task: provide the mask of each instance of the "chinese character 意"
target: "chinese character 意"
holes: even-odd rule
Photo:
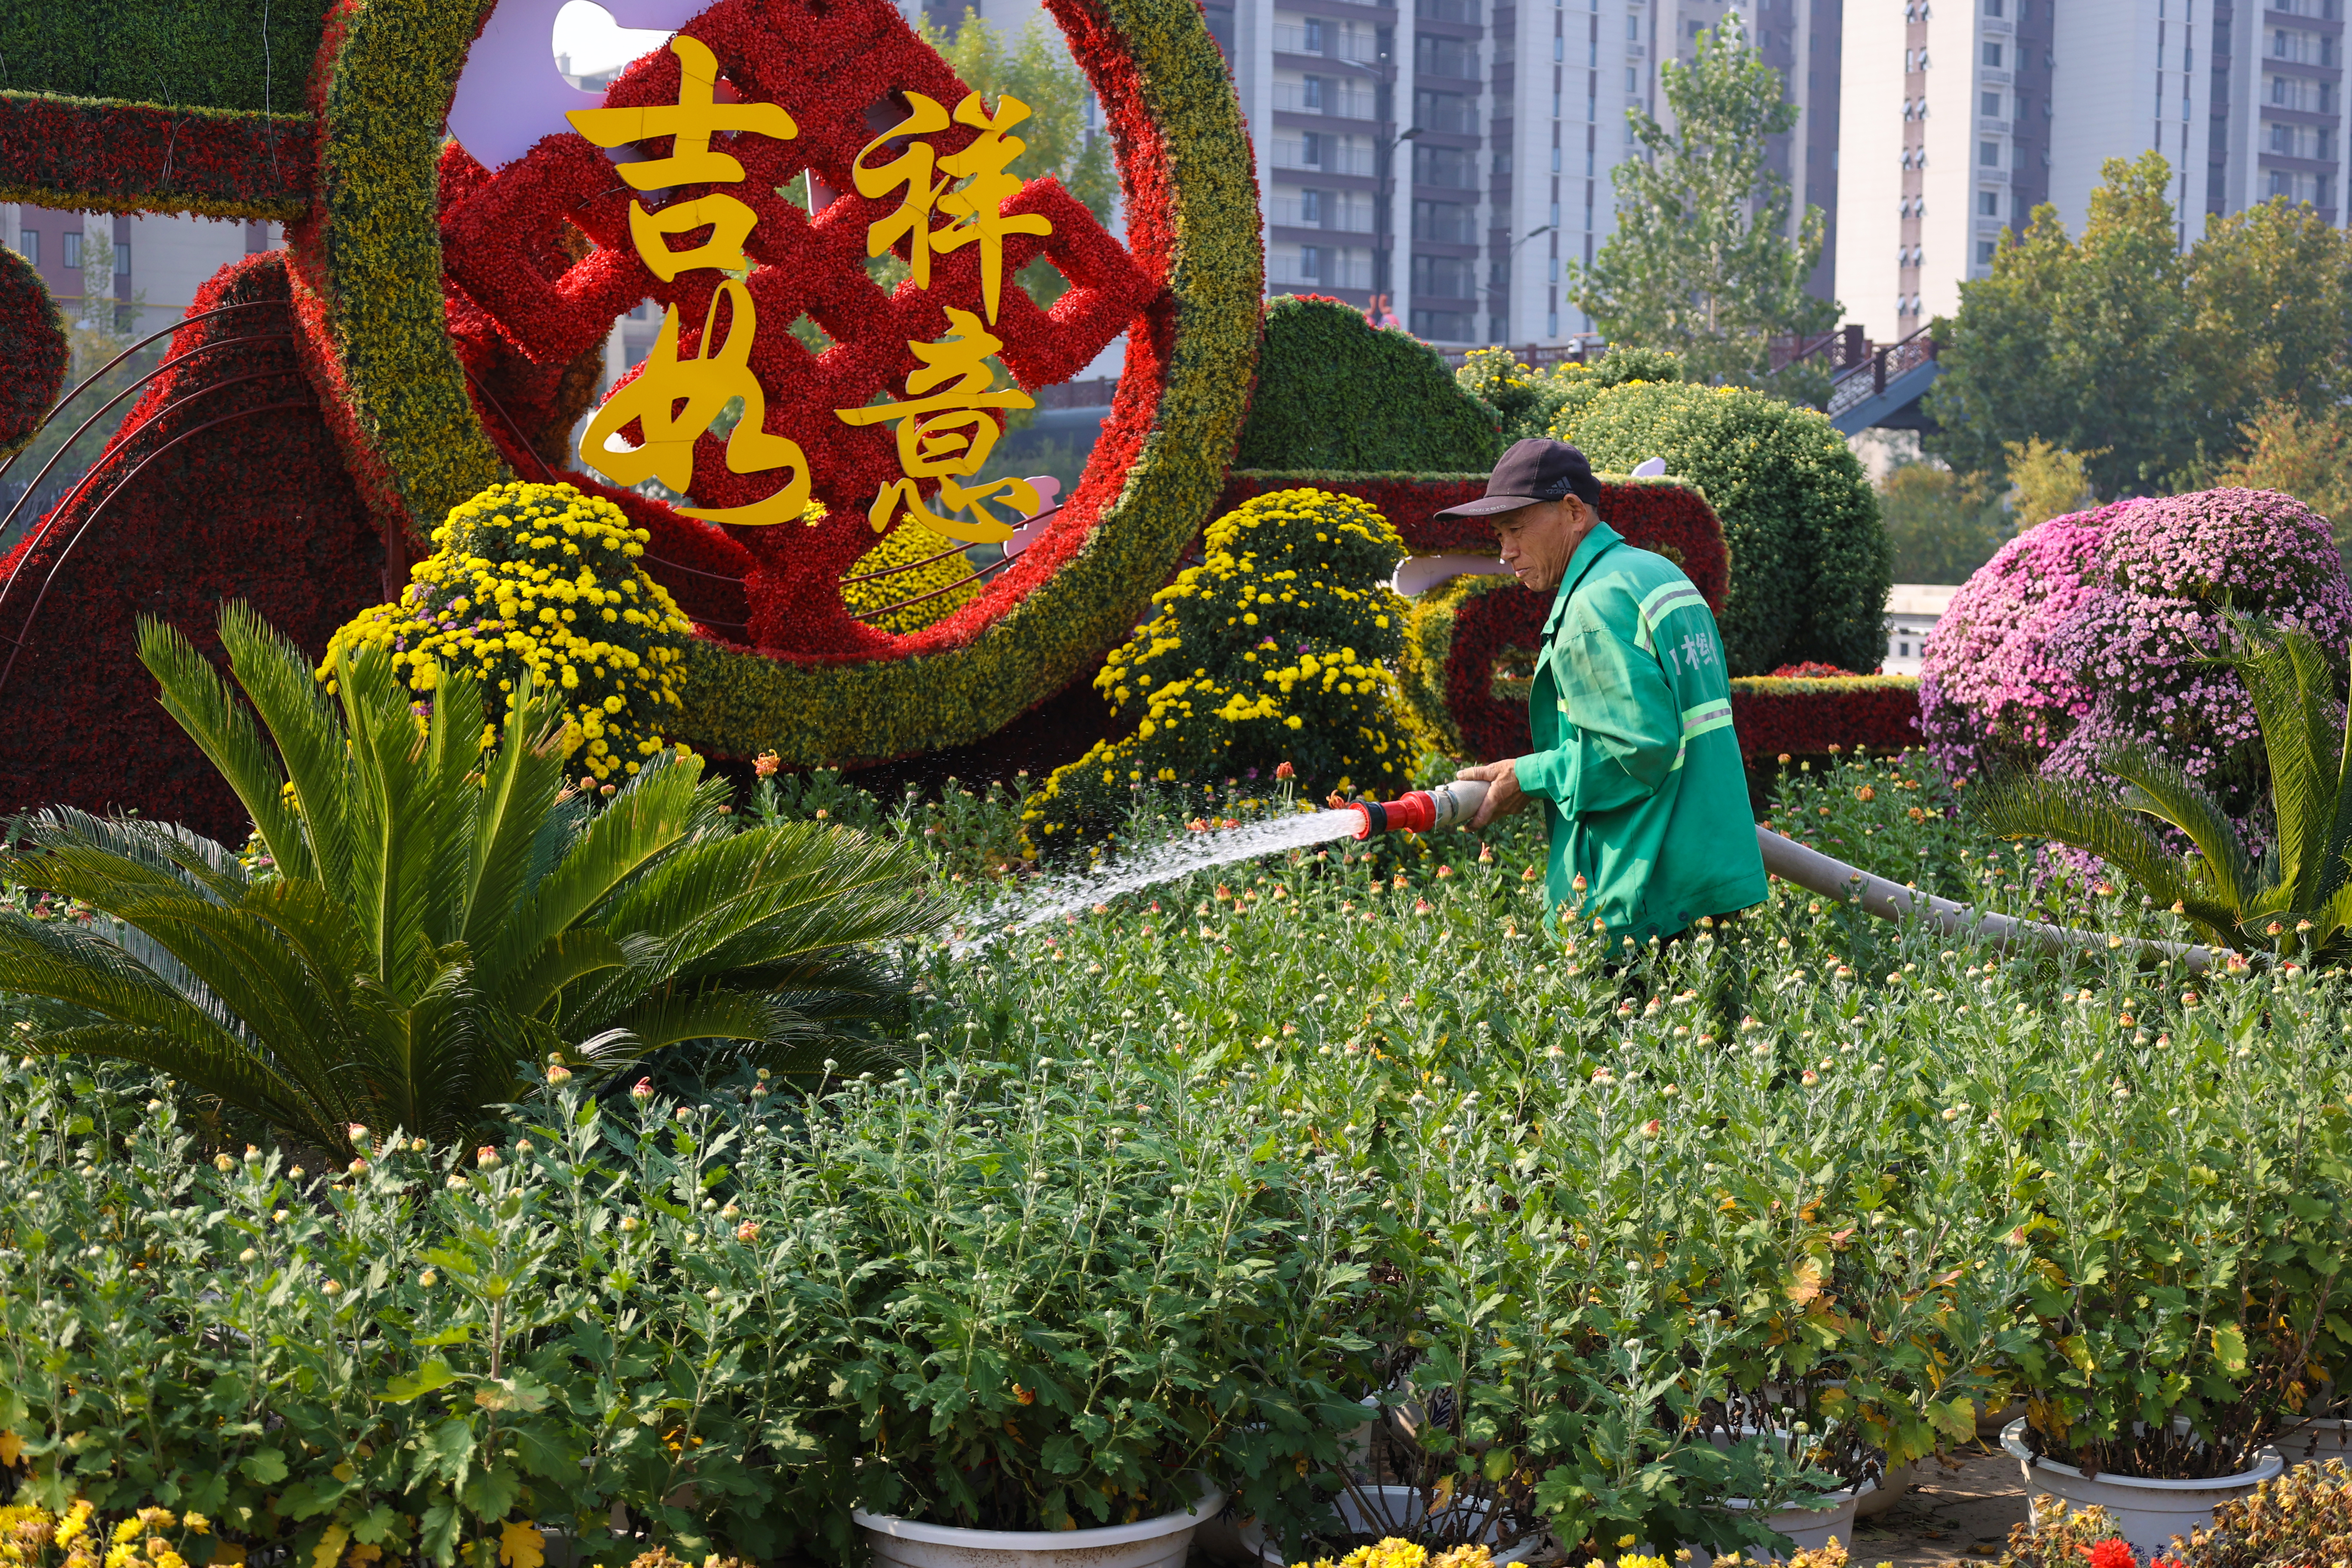
[[[991,503],[1013,508],[1021,518],[1038,510],[1042,499],[1025,479],[1005,479],[970,488],[959,482],[980,473],[1000,434],[996,410],[1034,407],[1034,400],[1016,387],[996,389],[991,357],[1003,346],[971,312],[950,307],[948,338],[934,345],[910,341],[908,347],[922,363],[907,377],[908,401],[835,411],[841,421],[856,427],[895,420],[898,452],[904,479],[885,485],[869,510],[869,521],[877,533],[886,531],[902,510],[936,532],[969,542],[998,542],[1010,537],[1013,528],[992,513]],[[971,521],[939,516],[922,502],[918,480],[938,479],[938,500],[948,511],[970,511]]]
[[[1022,188],[1008,166],[1027,149],[1024,142],[1005,132],[1031,114],[1028,106],[1011,95],[1001,96],[997,114],[990,117],[979,92],[969,93],[957,106],[953,120],[980,132],[964,150],[935,159],[930,143],[914,139],[889,163],[869,165],[867,157],[894,140],[937,133],[949,128],[949,115],[939,102],[909,91],[908,117],[862,150],[853,170],[856,191],[869,199],[904,191],[898,209],[868,226],[868,256],[879,257],[907,239],[910,274],[919,288],[929,289],[931,252],[950,252],[975,242],[980,245],[984,309],[989,324],[998,319],[1002,288],[1003,242],[1010,234],[1051,235],[1051,220],[1035,214],[1004,216],[1001,205]],[[951,219],[943,227],[930,227],[933,210]],[[934,167],[948,179],[933,180]]]
[[[923,94],[908,92],[909,115],[862,149],[853,165],[853,183],[859,195],[873,200],[902,189],[907,194],[896,212],[868,226],[868,257],[879,257],[892,249],[902,237],[909,240],[908,265],[917,288],[929,289],[931,247],[930,219],[934,205],[950,182],[933,182],[934,153],[929,142],[911,140],[899,155],[885,164],[868,165],[868,156],[897,138],[920,136],[946,130],[950,122],[946,110]]]
[[[771,103],[716,103],[716,56],[699,41],[680,33],[669,44],[681,66],[678,103],[572,111],[566,117],[582,136],[604,149],[664,136],[674,138],[670,156],[619,164],[619,174],[634,190],[649,191],[695,184],[738,183],[746,177],[739,160],[709,145],[715,132],[746,132],[785,141],[798,137],[796,124],[781,106]],[[733,196],[713,194],[650,212],[640,203],[631,203],[631,234],[639,256],[656,277],[667,283],[683,271],[704,268],[741,271],[749,267],[741,247],[757,221],[751,208]],[[686,251],[671,251],[665,237],[707,226],[712,228],[711,238]]]
[[[597,411],[579,446],[584,462],[619,485],[633,486],[651,477],[675,491],[689,491],[692,485],[695,441],[718,419],[730,397],[742,399],[742,413],[726,441],[727,467],[738,475],[789,468],[787,482],[771,497],[748,506],[725,509],[678,508],[687,516],[724,523],[761,527],[797,519],[809,500],[810,477],[805,455],[796,442],[763,430],[764,396],[748,361],[756,329],[756,311],[745,285],[730,278],[719,285],[710,303],[696,356],[681,360],[678,355],[679,320],[676,305],[667,307],[660,334],[637,377],[617,388]],[[641,423],[643,440],[632,450],[610,447],[608,440],[633,420]],[[718,338],[718,316],[722,300],[730,307],[724,340]]]
[[[1019,192],[1022,182],[1008,172],[1010,163],[1027,149],[1024,140],[1005,134],[1011,127],[1030,117],[1028,106],[1008,94],[1000,96],[998,114],[990,118],[977,92],[961,101],[955,114],[956,122],[979,129],[980,133],[964,150],[939,160],[940,171],[965,182],[940,200],[940,208],[956,220],[932,237],[932,247],[945,253],[976,241],[980,244],[986,318],[992,325],[997,321],[1002,279],[1003,240],[1012,234],[1048,236],[1052,231],[1050,220],[1037,214],[1005,216],[1001,211],[1003,202]]]

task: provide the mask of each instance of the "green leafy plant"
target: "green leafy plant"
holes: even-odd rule
[[[1356,308],[1322,297],[1285,295],[1267,301],[1255,387],[1233,466],[1241,468],[1457,471],[1489,469],[1500,451],[1496,412],[1459,387],[1436,351],[1402,331],[1373,329]]]
[[[1136,721],[1131,735],[1098,743],[1078,761],[1055,771],[1025,814],[1032,845],[1047,854],[1101,834],[1126,816],[1135,787],[1259,773],[1297,778],[1303,791],[1394,790],[1409,776],[1414,752],[1391,666],[1402,648],[1408,605],[1386,583],[1404,552],[1401,538],[1377,509],[1355,498],[1310,489],[1258,496],[1219,519],[1205,534],[1207,559],[1154,595],[1159,613],[1108,657],[1095,681],[1117,718]]]
[[[1853,670],[1874,670],[1885,655],[1884,604],[1891,582],[1888,548],[1873,492],[1843,437],[1820,413],[1748,389],[1643,382],[1603,388],[1556,416],[1550,434],[1580,447],[1596,469],[1626,472],[1650,458],[1664,458],[1667,472],[1699,487],[1718,515],[1737,568],[1719,622],[1732,674],[1759,677],[1786,663],[1818,660]]]
[[[2007,838],[2045,838],[2095,856],[2138,884],[2150,898],[2187,916],[2207,938],[2231,949],[2325,966],[2352,949],[2352,739],[2344,723],[2339,666],[2309,633],[2238,620],[2231,625],[2234,644],[2217,660],[2242,679],[2253,706],[2262,737],[2274,840],[2257,857],[2220,798],[2169,760],[2136,745],[2109,752],[2101,765],[2123,788],[2119,796],[2092,784],[2026,774],[1998,781],[1975,798],[1979,818],[1986,829]],[[2192,850],[2177,856],[2151,823],[2185,837]]]
[[[317,1147],[341,1150],[352,1123],[456,1135],[518,1091],[521,1065],[554,1056],[604,1073],[677,1040],[736,1039],[771,1066],[801,1067],[889,1008],[897,985],[869,945],[923,930],[929,916],[910,899],[903,854],[850,833],[808,825],[732,831],[696,759],[662,753],[598,811],[563,784],[561,731],[526,681],[486,755],[482,690],[466,669],[436,671],[431,716],[421,723],[391,662],[371,650],[337,659],[337,699],[320,691],[299,650],[233,605],[219,624],[232,668],[253,710],[176,630],[142,623],[142,654],[165,704],[250,811],[268,862],[257,875],[226,848],[180,827],[58,808],[30,815],[0,869],[18,885],[80,901],[105,918],[69,929],[0,915],[0,985],[65,1005],[74,1022],[44,1037],[46,1050],[133,1060],[163,1069]]]

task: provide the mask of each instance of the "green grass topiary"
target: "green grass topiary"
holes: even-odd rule
[[[1437,353],[1402,331],[1373,329],[1350,305],[1320,297],[1283,296],[1267,302],[1255,389],[1234,467],[1243,468],[1324,469],[1346,472],[1486,470],[1499,455],[1501,420],[1495,410],[1460,388]]]
[[[1596,470],[1628,471],[1649,458],[1664,458],[1668,473],[1698,484],[1719,515],[1734,564],[1728,600],[1719,619],[1732,675],[1762,675],[1784,664],[1812,659],[1863,672],[1877,669],[1885,655],[1884,607],[1891,581],[1889,553],[1874,496],[1846,441],[1823,415],[1749,389],[1633,382],[1603,389],[1554,420],[1550,434],[1581,447]]]
[[[1408,604],[1386,584],[1405,552],[1402,539],[1378,510],[1359,499],[1315,489],[1291,489],[1255,498],[1213,523],[1205,535],[1208,559],[1155,595],[1156,616],[1109,655],[1094,682],[1117,717],[1135,724],[1126,738],[1103,742],[1054,773],[1024,819],[1032,846],[1048,854],[1073,849],[1124,820],[1138,787],[1265,774],[1296,778],[1301,792],[1314,797],[1329,789],[1392,794],[1409,782],[1415,746],[1395,691],[1394,664],[1402,647]]]
[[[1504,443],[1546,436],[1559,418],[1575,416],[1601,390],[1633,382],[1673,383],[1685,380],[1685,362],[1672,351],[1615,345],[1592,363],[1562,362],[1543,372],[1518,361],[1507,347],[1473,350],[1454,378],[1462,389],[1493,406],[1502,418]]]

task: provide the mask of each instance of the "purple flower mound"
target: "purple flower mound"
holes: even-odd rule
[[[2224,640],[2227,612],[2304,628],[2338,649],[2352,634],[2352,594],[2326,522],[2290,497],[2263,489],[2227,489],[2125,502],[2044,523],[2008,545],[1965,585],[1927,642],[1921,689],[1922,730],[1939,765],[1955,777],[2008,766],[2030,766],[2050,776],[2098,778],[2100,756],[2119,745],[2138,744],[2163,754],[2225,796],[2234,815],[2247,816],[2263,805],[2258,731],[2250,701],[2236,677],[2209,662]]]
[[[1957,592],[1927,641],[1920,686],[1921,729],[1932,756],[1948,777],[1964,778],[2003,765],[2037,767],[2091,710],[2091,694],[2047,654],[2052,635],[2104,588],[2099,547],[2115,518],[2142,502],[2129,501],[2047,521],[2008,542]]]

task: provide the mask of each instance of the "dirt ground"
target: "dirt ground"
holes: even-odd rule
[[[1983,1564],[2000,1556],[2011,1526],[2027,1521],[2027,1501],[2019,1462],[1988,1440],[1955,1457],[1957,1464],[1927,1460],[1915,1474],[1913,1487],[1885,1514],[1858,1521],[1855,1541],[1845,1543],[1854,1563],[1865,1568],[1890,1562],[1896,1568],[1944,1568],[1950,1564]]]

